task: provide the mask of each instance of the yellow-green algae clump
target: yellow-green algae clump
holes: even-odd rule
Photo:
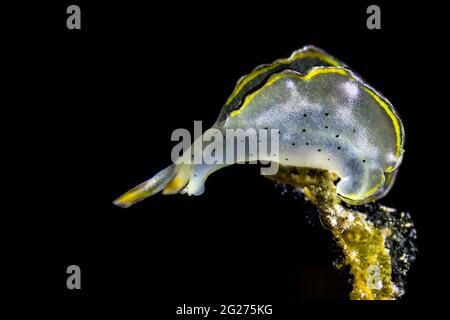
[[[335,264],[338,269],[348,265],[353,279],[353,288],[350,294],[350,299],[363,300],[388,300],[398,298],[404,291],[396,285],[393,280],[391,257],[392,253],[386,244],[395,231],[396,224],[388,223],[375,225],[366,214],[355,207],[348,207],[343,204],[336,192],[335,182],[339,178],[333,173],[325,170],[291,167],[280,167],[278,174],[274,176],[268,176],[271,180],[303,190],[305,195],[319,211],[321,223],[330,230],[337,244],[342,250],[343,258]],[[401,272],[405,274],[411,262],[414,258],[415,247],[413,247],[408,254],[403,253],[402,259],[410,259],[405,262]],[[394,210],[380,205],[377,209],[379,214],[388,216]]]

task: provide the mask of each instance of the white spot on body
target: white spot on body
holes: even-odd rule
[[[397,162],[397,158],[396,157],[392,152],[388,152],[386,155],[386,158],[385,158],[388,164],[389,163],[395,163]]]
[[[347,97],[351,100],[353,100],[358,96],[359,90],[357,85],[356,82],[352,81],[348,81],[344,83],[343,84],[343,89]]]
[[[287,80],[286,83],[286,88],[287,88],[292,91],[296,90],[296,88],[295,83],[291,80]]]

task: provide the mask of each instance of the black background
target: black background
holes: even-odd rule
[[[15,295],[45,299],[43,306],[60,305],[72,311],[89,306],[100,306],[100,310],[114,310],[121,306],[175,317],[175,307],[182,304],[273,303],[278,314],[287,310],[299,312],[306,301],[321,299],[336,307],[345,305],[350,288],[347,271],[337,272],[331,265],[337,249],[313,213],[304,213],[299,201],[283,194],[261,175],[257,166],[233,166],[218,172],[208,179],[205,193],[199,197],[157,195],[126,210],[113,206],[112,200],[169,164],[171,147],[170,135],[175,128],[186,128],[193,132],[193,120],[203,120],[205,130],[213,123],[238,78],[260,64],[274,61],[307,44],[317,45],[345,62],[392,102],[402,116],[406,132],[405,157],[394,189],[381,203],[411,212],[418,231],[419,256],[410,272],[406,295],[394,305],[401,310],[419,306],[422,302],[443,298],[435,290],[441,281],[434,271],[439,269],[438,255],[444,248],[436,225],[443,224],[444,212],[431,206],[437,196],[433,179],[441,161],[433,161],[444,154],[437,152],[445,142],[435,119],[445,115],[436,107],[436,69],[445,59],[437,16],[440,9],[432,6],[381,3],[382,30],[367,30],[366,25],[368,2],[355,4],[311,2],[237,3],[170,3],[159,5],[118,2],[61,1],[17,8],[18,17],[9,26],[6,64],[13,69],[7,90],[13,97],[9,110],[16,125],[10,133],[16,140],[7,139],[15,153],[14,164],[19,164],[13,189],[17,200],[8,212],[8,229],[13,231],[7,246],[14,255],[4,263],[16,272],[7,277],[14,283]],[[72,264],[80,265],[82,272],[82,291],[69,291],[66,287],[66,267]],[[73,3],[81,6],[82,30],[66,30],[66,7]],[[324,302],[312,304],[315,310]]]

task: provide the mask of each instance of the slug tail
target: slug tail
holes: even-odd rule
[[[178,169],[176,165],[172,164],[159,172],[154,176],[148,180],[140,184],[119,197],[112,203],[123,208],[127,208],[134,204],[147,198],[170,186],[177,174]],[[169,187],[173,192],[173,186]]]

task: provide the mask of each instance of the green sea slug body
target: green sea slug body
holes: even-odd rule
[[[308,46],[293,53],[289,58],[278,60],[271,64],[258,67],[250,73],[239,80],[232,94],[223,107],[216,122],[212,128],[224,133],[228,129],[279,129],[279,153],[276,158],[246,151],[246,160],[278,161],[281,166],[304,167],[327,170],[335,173],[340,179],[337,183],[336,190],[341,199],[350,204],[363,204],[380,198],[388,192],[394,181],[397,170],[402,160],[404,137],[403,125],[395,110],[389,101],[340,61],[316,47]],[[153,177],[115,200],[116,205],[127,207],[162,190],[166,194],[182,193],[202,194],[206,178],[215,171],[230,164],[178,163],[165,168]],[[189,148],[186,153],[195,156],[195,148]]]

